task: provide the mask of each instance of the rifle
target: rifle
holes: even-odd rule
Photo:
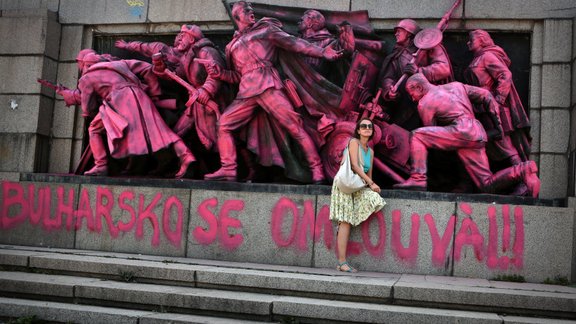
[[[174,72],[166,68],[161,58],[163,54],[157,53],[152,56],[154,67],[154,71],[166,74],[169,78],[173,80],[187,89],[189,93],[189,99],[186,103],[186,107],[191,107],[198,98],[198,90],[192,85],[180,77]],[[217,103],[212,100],[210,100],[206,103],[206,107],[212,111],[213,111],[217,119],[221,118],[219,108]]]
[[[55,84],[47,80],[38,78],[37,81],[38,82],[43,85],[55,90],[58,95],[61,91],[65,90],[68,90],[68,88],[59,83],[60,84]]]
[[[453,12],[460,4],[462,0],[456,0],[452,6],[443,16],[439,22],[436,27],[440,34],[439,41],[442,39],[441,35],[443,31],[447,28],[450,17]],[[401,77],[391,89],[392,92],[397,92],[398,88],[403,81],[409,76],[404,73]],[[415,53],[414,52],[413,57],[410,61],[410,65],[411,64],[415,63],[416,59],[422,49],[419,47]],[[421,30],[419,34],[425,31],[426,30]]]

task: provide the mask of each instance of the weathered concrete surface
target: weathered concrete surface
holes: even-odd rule
[[[267,263],[306,266],[312,266],[312,244],[314,217],[315,196],[303,195],[291,195],[203,190],[192,190],[190,206],[190,220],[187,257],[245,262],[260,262],[267,259]]]
[[[80,284],[85,284],[97,280],[88,278],[53,275],[47,275],[31,273],[18,272],[0,271],[0,290],[6,293],[13,293],[37,295],[71,298],[75,296],[74,287]]]
[[[571,278],[572,243],[571,239],[574,225],[574,211],[570,208],[562,208],[529,206],[494,205],[474,203],[467,204],[459,203],[458,208],[458,218],[462,219],[461,223],[466,222],[466,226],[457,228],[454,250],[454,276],[464,277],[483,278],[489,279],[502,275],[514,274],[524,276],[528,282],[542,282],[547,278],[552,279],[557,276]]]
[[[120,258],[112,258],[61,254],[46,256],[40,255],[36,256],[32,255],[30,257],[29,266],[35,268],[67,272],[68,273],[85,273],[93,275],[116,277],[121,280],[129,279],[134,280],[174,281],[192,285],[195,283],[195,271],[203,266],[198,266],[165,262],[155,262],[140,260],[135,260]]]
[[[391,288],[400,276],[394,275],[375,278],[365,277],[333,276],[332,272],[321,275],[306,273],[296,273],[273,271],[265,271],[245,269],[215,268],[206,268],[196,270],[198,287],[216,285],[224,287],[237,287],[241,289],[263,289],[277,291],[297,292],[305,295],[306,293],[321,294],[335,298],[347,298],[354,297],[387,300],[392,298]]]
[[[148,0],[130,1],[100,0],[101,1],[81,0],[61,0],[59,8],[59,19],[62,24],[84,24],[88,25],[97,24],[116,24],[139,23],[144,23],[147,19]]]
[[[174,256],[184,256],[186,249],[190,194],[189,190],[169,188],[135,187],[114,186],[82,185],[78,192],[79,200],[78,209],[86,212],[87,220],[79,220],[81,224],[76,237],[76,248],[157,255]],[[91,225],[90,217],[94,217]]]
[[[448,241],[452,242],[453,229],[446,230],[454,212],[455,202],[425,201],[398,199],[385,199],[387,204],[380,214],[375,214],[365,223],[353,228],[351,238],[353,248],[348,251],[352,265],[359,266],[361,271],[376,271],[396,273],[439,274],[450,275],[452,261],[448,250],[441,251],[438,257],[433,258],[432,239],[431,232]],[[324,237],[317,238],[318,242],[315,251],[315,265],[319,267],[336,267],[335,251],[336,245],[336,223],[330,244],[326,244]],[[329,196],[319,196],[319,207],[329,203]],[[322,225],[324,232],[329,228]]]
[[[318,300],[305,298],[289,297],[286,297],[274,302],[274,313],[278,316],[282,315],[284,316],[308,318],[320,318],[333,321],[346,322],[387,323],[445,323],[449,322],[482,323],[502,323],[498,315],[491,313],[485,313],[451,310],[422,308],[401,306],[355,303],[342,301],[326,300]]]
[[[399,275],[365,272],[354,274],[343,274],[332,270],[287,266],[277,266],[180,258],[171,258],[168,263],[157,256],[16,246],[0,246],[0,261],[10,262],[12,257],[19,255],[18,260],[29,258],[29,265],[40,273],[0,272],[0,291],[7,293],[23,293],[39,297],[47,295],[57,297],[74,298],[82,303],[105,303],[114,307],[145,307],[159,310],[182,309],[215,312],[224,316],[241,316],[248,315],[264,319],[299,318],[346,322],[380,322],[382,318],[387,322],[410,322],[482,321],[494,319],[495,314],[522,314],[547,317],[576,316],[576,287],[494,281],[443,276]],[[194,272],[200,288],[189,288],[184,278],[190,278]],[[154,285],[121,281],[132,280],[139,282],[145,279]],[[100,274],[102,279],[84,278]],[[303,297],[282,297],[285,293]],[[434,309],[428,309],[423,305],[434,305]],[[125,273],[121,279],[117,272]],[[334,310],[342,306],[340,313]],[[524,318],[512,319],[521,322]],[[40,272],[55,273],[49,275]]]
[[[155,181],[146,182],[147,186],[121,186],[122,180],[112,178],[105,184],[98,184],[97,179],[89,177],[69,177],[75,181],[82,180],[92,184],[79,185],[70,183],[42,182],[3,182],[0,189],[0,232],[0,243],[45,246],[155,255],[166,260],[175,257],[268,264],[278,266],[300,266],[335,269],[336,225],[329,220],[329,196],[324,194],[278,193],[227,191],[157,187]],[[465,276],[489,279],[501,275],[521,275],[531,282],[540,282],[557,277],[571,278],[574,212],[572,208],[520,205],[473,203],[431,200],[423,196],[422,200],[389,198],[383,211],[353,230],[348,252],[351,263],[362,271]],[[209,278],[205,280],[222,280],[223,284],[235,284],[227,274],[220,278]],[[51,207],[37,212],[39,204]],[[247,282],[258,282],[255,277],[246,277]],[[467,200],[465,196],[456,196],[452,199]]]
[[[396,300],[401,301],[405,300],[413,303],[422,302],[430,304],[474,305],[480,307],[485,307],[510,311],[526,309],[553,312],[572,312],[576,307],[576,296],[573,289],[566,289],[567,292],[557,291],[564,289],[545,285],[531,285],[528,290],[525,285],[514,283],[506,283],[502,284],[485,280],[447,277],[428,276],[424,279],[420,276],[403,275],[401,279],[394,285],[394,296]]]
[[[170,307],[229,313],[238,313],[265,316],[270,315],[270,305],[277,297],[270,295],[266,295],[250,293],[181,287],[145,284],[102,281],[83,284],[76,286],[75,292],[77,298],[96,299],[119,303],[134,303],[156,308],[165,307]]]
[[[70,201],[70,194],[78,191],[79,186],[72,184],[38,183],[25,182],[15,183],[4,182],[0,188],[0,195],[3,199],[2,215],[0,213],[0,243],[7,244],[68,248],[74,248],[75,232],[71,218],[76,205],[78,197],[75,193]],[[14,186],[10,184],[18,184]]]
[[[0,297],[0,316],[19,318],[33,316],[40,320],[67,323],[84,323],[107,324],[113,323],[124,324],[138,324],[139,318],[153,314],[153,312],[124,309],[117,309],[105,307],[81,305],[41,301],[14,299]]]

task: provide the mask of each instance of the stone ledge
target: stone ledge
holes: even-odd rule
[[[97,177],[81,176],[70,174],[26,173],[21,173],[20,181],[77,184],[89,184],[135,186],[177,188],[211,190],[230,191],[257,192],[315,195],[330,195],[331,185],[302,185],[258,183],[224,182],[184,179],[150,178]],[[464,194],[433,192],[425,192],[398,190],[382,190],[381,197],[388,198],[423,200],[432,200],[456,202],[460,201],[523,205],[547,206],[564,207],[567,202],[563,199],[536,199],[529,197],[520,197],[486,194]]]

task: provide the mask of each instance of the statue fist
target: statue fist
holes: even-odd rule
[[[418,67],[413,63],[409,63],[404,67],[403,72],[403,73],[408,75],[412,75],[418,72]]]
[[[125,41],[121,39],[115,42],[115,47],[121,49],[126,49],[128,47],[128,43]]]
[[[330,61],[333,61],[339,59],[343,54],[343,50],[336,51],[333,47],[333,44],[332,44],[325,48],[324,49],[322,53],[324,58]]]
[[[197,101],[202,104],[206,105],[211,98],[210,94],[205,90],[202,88],[198,88],[198,94]]]
[[[385,100],[392,101],[396,100],[398,97],[398,93],[393,87],[391,88],[390,88],[384,97]]]
[[[222,68],[217,64],[213,62],[211,63],[206,65],[205,67],[210,77],[215,78],[219,78],[222,72]]]

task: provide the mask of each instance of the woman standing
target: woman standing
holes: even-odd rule
[[[346,253],[351,227],[356,226],[363,222],[373,213],[382,209],[386,203],[380,195],[381,188],[372,180],[373,162],[373,150],[368,146],[368,142],[374,135],[374,126],[371,119],[366,118],[362,118],[356,125],[353,138],[349,141],[347,149],[345,149],[344,154],[349,154],[350,162],[352,170],[357,174],[366,182],[367,186],[351,194],[342,193],[337,186],[333,184],[332,189],[330,209],[330,219],[334,221],[338,221],[337,244],[337,249],[338,263],[337,270],[345,272],[358,272],[346,261]]]

